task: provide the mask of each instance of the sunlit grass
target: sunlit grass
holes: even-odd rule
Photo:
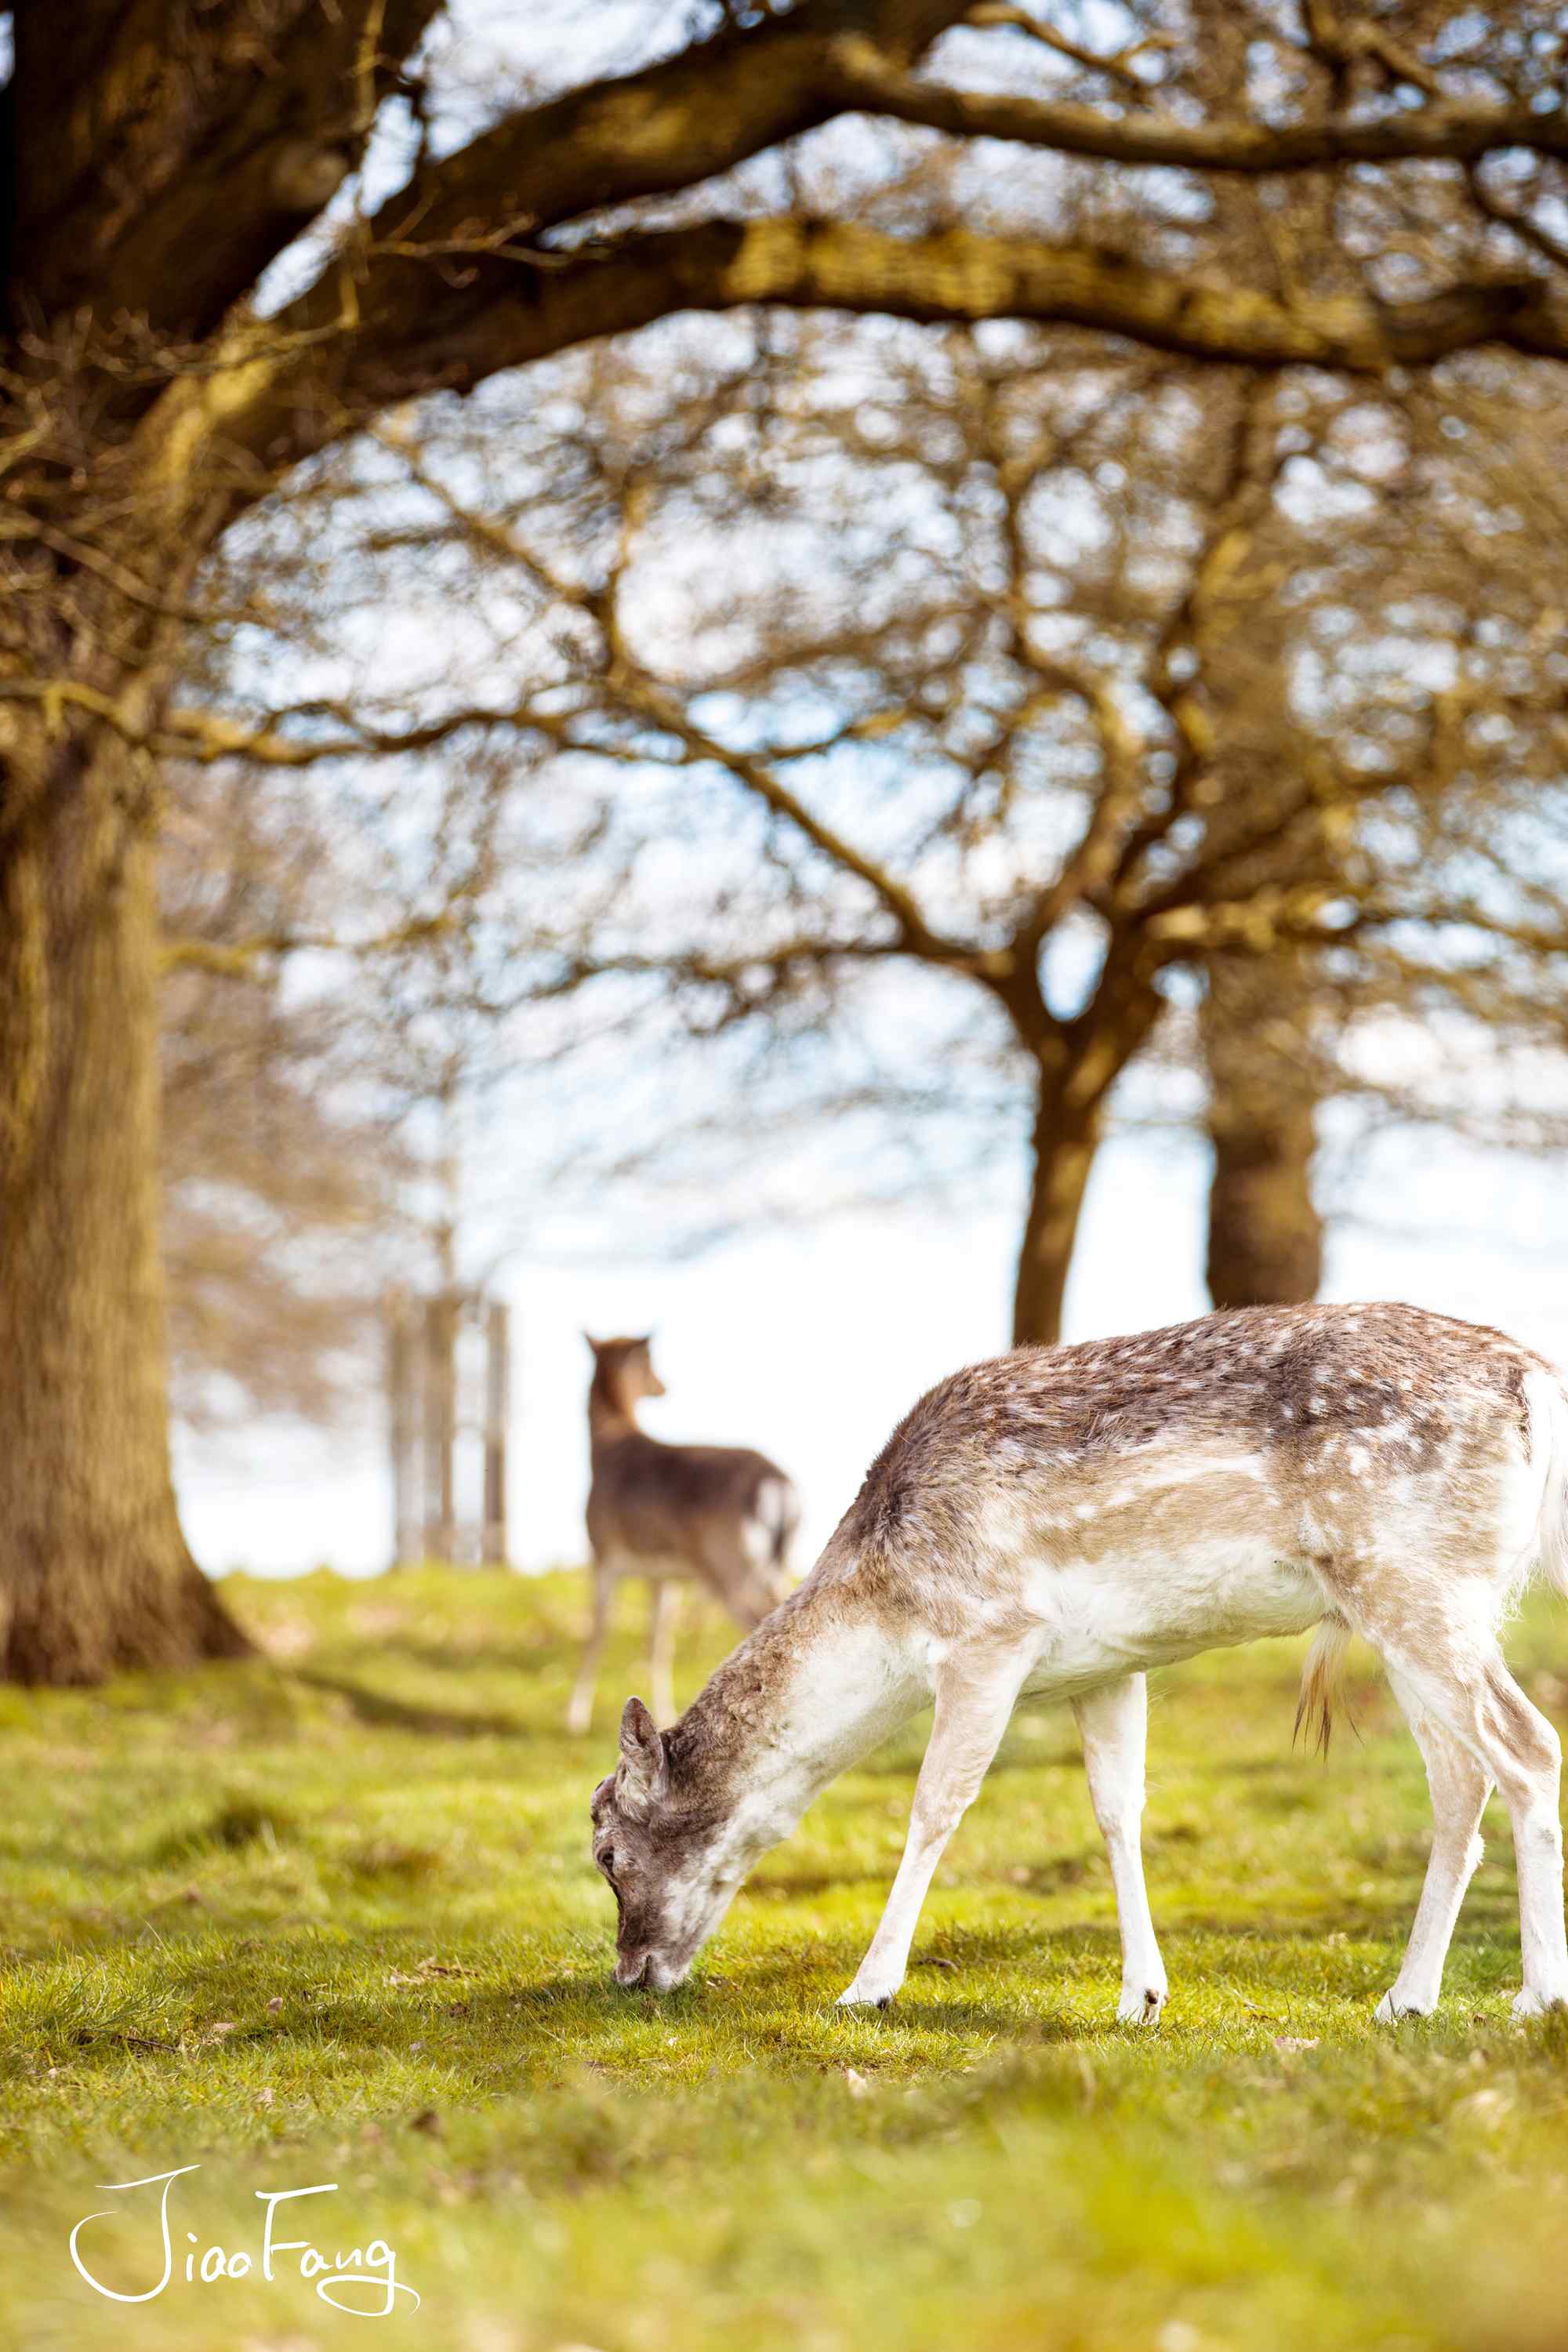
[[[423,2306],[380,2325],[402,2340],[487,2352],[585,2344],[617,2352],[749,2346],[881,2347],[1551,2347],[1565,2340],[1560,2252],[1568,2220],[1568,2030],[1509,2021],[1519,1962],[1510,1857],[1500,1818],[1462,1920],[1440,2017],[1386,2033],[1371,2006],[1393,1979],[1426,1859],[1426,1802],[1416,1755],[1374,1679],[1327,1767],[1289,1751],[1298,1644],[1200,1661],[1157,1681],[1152,1715],[1148,1870],[1173,1992],[1157,2035],[1117,2026],[1115,1912],[1068,1716],[1021,1715],[931,1893],[907,1990],[888,2017],[845,2019],[830,2007],[870,1936],[902,1838],[920,1727],[840,1783],[762,1869],[689,1987],[665,2002],[610,1986],[611,1902],[586,1857],[585,1808],[638,1654],[630,1621],[604,1676],[601,1727],[585,1744],[562,1732],[580,1585],[425,1572],[379,1585],[230,1586],[234,1605],[270,1644],[266,1663],[81,1694],[0,1693],[11,1780],[0,1830],[4,2343],[36,2347],[245,2347],[295,2352],[363,2336],[293,2275],[184,2285],[137,2305],[95,2298],[67,2258],[71,2222],[112,2202],[93,2186],[198,2163],[171,2198],[176,2249],[258,2245],[258,2190],[338,2181],[310,2221],[328,2247],[386,2238]],[[94,2225],[98,2274],[132,2292],[156,2278],[162,2252],[147,2219]],[[1511,1643],[1536,1696],[1560,1717],[1568,1619],[1541,1613]]]

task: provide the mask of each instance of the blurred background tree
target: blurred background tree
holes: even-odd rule
[[[403,1187],[411,1171],[395,1108],[392,1037],[373,1034],[374,998],[288,985],[279,959],[257,953],[253,941],[309,929],[307,908],[346,894],[323,834],[310,807],[287,809],[233,769],[173,771],[160,872],[160,915],[168,944],[162,993],[162,1139],[170,1358],[175,1411],[205,1429],[279,1412],[325,1424],[361,1397],[376,1374],[374,1309],[396,1254],[407,1251]]]
[[[1464,398],[1529,413],[1568,350],[1562,291],[1562,27],[1556,8],[1128,7],[1076,15],[907,0],[803,0],[793,9],[556,13],[523,26],[425,0],[199,12],[156,25],[100,1],[25,2],[0,133],[7,176],[0,978],[0,1526],[6,1672],[66,1680],[238,1645],[181,1538],[168,1471],[158,1187],[156,889],[174,762],[243,759],[250,782],[310,776],[347,900],[310,926],[213,942],[247,986],[289,958],[278,1004],[310,1003],[318,966],[386,959],[381,992],[413,1067],[537,999],[527,1055],[558,1056],[604,1023],[636,1028],[647,993],[705,1032],[704,1084],[724,1079],[760,1013],[804,1095],[820,1102],[832,1004],[907,967],[962,1033],[975,1094],[1013,1125],[1032,1089],[1035,1184],[1018,1277],[1017,1328],[1047,1333],[1109,1087],[1220,957],[1316,947],[1331,1008],[1365,1013],[1397,953],[1405,1002],[1538,1033],[1539,971],[1555,953],[1549,855],[1514,818],[1553,687],[1543,637],[1466,592],[1338,647],[1316,705],[1305,690],[1310,626],[1294,612],[1289,714],[1323,757],[1227,793],[1215,719],[1265,550],[1286,530],[1291,429],[1353,475],[1426,370],[1440,425]],[[721,312],[693,372],[755,377],[721,424],[778,511],[767,572],[740,562],[738,484],[595,479],[621,427],[579,413],[571,349],[647,328],[630,371],[679,392],[689,312]],[[1006,479],[1071,419],[985,383],[1001,359],[1048,375],[1049,352],[1131,438],[1046,522],[1046,489]],[[357,535],[331,649],[279,637],[279,604],[230,578],[289,529]],[[526,592],[456,585],[495,509],[514,541],[522,456],[579,507],[585,541],[506,552]],[[464,542],[420,582],[436,629],[377,608],[374,580],[434,503]],[[1090,513],[1106,536],[1107,617],[1073,618],[1010,579],[1007,540],[1075,594],[1094,566],[1048,561]],[[1169,534],[1139,578],[1115,491],[1184,453]],[[952,457],[848,429],[892,389],[939,441],[964,371],[979,400]],[[700,805],[734,883],[680,932],[674,856]],[[784,521],[859,635],[841,667],[800,625],[809,577],[786,562]],[[664,590],[691,645],[661,641],[649,528],[683,508],[715,541],[688,543]],[[515,912],[531,858],[564,860],[542,935]],[[222,709],[203,700],[200,646],[216,629],[230,667]],[[789,331],[789,310],[874,314],[882,324]],[[999,744],[987,765],[950,694],[960,683]],[[1386,666],[1402,640],[1420,672],[1400,716]],[[872,489],[913,502],[889,572],[887,524]],[[805,482],[848,500],[831,550]],[[566,477],[512,419],[542,426],[553,402]],[[725,652],[705,593],[724,581],[737,626]],[[985,340],[990,320],[1032,321],[1058,340]],[[651,752],[676,824],[652,833]],[[885,1109],[879,1069],[837,1090]],[[921,1052],[910,1107],[950,1070]],[[648,910],[634,952],[624,926],[634,887]]]
[[[363,538],[326,534],[393,612],[437,568],[444,598],[473,625],[479,674],[507,676],[527,778],[499,889],[511,902],[533,1052],[578,1054],[615,1108],[562,1155],[580,1180],[626,1169],[627,1126],[689,1196],[663,1220],[678,1239],[733,1184],[763,1215],[799,1200],[802,1135],[864,1144],[843,1189],[875,1198],[913,1182],[971,1183],[1021,1150],[1033,1166],[1015,1304],[1016,1338],[1055,1338],[1079,1206],[1111,1090],[1133,1062],[1207,1072],[1184,1098],[1214,1139],[1211,1285],[1221,1304],[1310,1296],[1319,1276],[1321,1213],[1310,1182],[1318,1108],[1458,1121],[1490,1139],[1558,1140],[1521,1055],[1563,1043],[1563,661],[1558,619],[1538,601],[1552,562],[1560,444],[1549,387],[1538,376],[1370,394],[1321,377],[1218,377],[1077,338],[999,329],[948,336],[776,324],[719,349],[675,328],[647,358],[612,347],[559,371],[540,412],[454,412],[379,445],[411,499],[392,529],[375,500]],[[1371,1043],[1396,1025],[1444,1045],[1429,1076],[1373,1081]],[[563,799],[589,830],[564,879],[546,854]],[[637,1068],[654,1075],[628,1120]]]

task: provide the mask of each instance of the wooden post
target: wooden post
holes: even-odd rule
[[[486,1392],[485,1402],[483,1520],[480,1563],[504,1566],[508,1564],[507,1495],[507,1433],[510,1408],[510,1348],[508,1307],[500,1301],[490,1301],[486,1315]]]
[[[422,1302],[400,1288],[388,1293],[384,1308],[389,1437],[395,1526],[394,1565],[424,1559],[467,1565],[508,1564],[507,1444],[510,1412],[510,1310],[504,1303],[447,1286]],[[483,1343],[483,1373],[478,1394],[464,1373],[469,1352],[459,1346],[470,1331]],[[481,1491],[474,1493],[472,1439],[481,1441]]]
[[[451,1562],[456,1546],[454,1474],[456,1420],[455,1375],[455,1299],[450,1292],[443,1292],[426,1301],[424,1320],[424,1549],[426,1558]]]
[[[417,1556],[422,1530],[416,1402],[416,1358],[410,1303],[404,1292],[393,1291],[385,1301],[386,1372],[394,1513],[393,1567],[410,1561]]]

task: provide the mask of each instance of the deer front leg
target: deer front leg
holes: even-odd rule
[[[1141,1822],[1144,1804],[1147,1706],[1145,1677],[1140,1673],[1119,1681],[1075,1703],[1094,1813],[1107,1847],[1117,1904],[1122,1958],[1122,1979],[1117,2016],[1122,2021],[1156,2023],[1167,1996],[1167,1980],[1149,1906],[1141,1855]]]
[[[913,1932],[931,1878],[951,1835],[975,1796],[1003,1736],[1026,1668],[1025,1659],[990,1657],[984,1664],[960,1659],[948,1660],[937,1672],[932,1733],[918,1777],[907,1843],[882,1918],[852,1984],[839,1997],[839,2005],[888,2007],[904,1980]]]
[[[684,1589],[672,1579],[663,1578],[653,1581],[649,1637],[650,1683],[653,1715],[661,1727],[668,1726],[676,1719],[672,1675],[674,1642],[681,1609]]]
[[[611,1570],[595,1560],[593,1570],[593,1601],[591,1622],[567,1714],[567,1730],[574,1735],[582,1735],[590,1728],[598,1664],[607,1633],[614,1593],[615,1578]]]

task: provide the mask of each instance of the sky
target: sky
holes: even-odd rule
[[[513,1305],[514,1391],[510,1492],[514,1564],[527,1570],[580,1563],[588,1476],[585,1402],[590,1364],[583,1327],[599,1335],[651,1329],[668,1395],[645,1408],[645,1426],[660,1438],[756,1444],[787,1467],[801,1487],[805,1512],[794,1566],[808,1568],[898,1418],[934,1380],[1006,1346],[1014,1221],[994,1204],[973,1219],[909,1207],[736,1238],[697,1261],[568,1267],[514,1261],[498,1285]],[[1403,1299],[1506,1328],[1568,1366],[1568,1254],[1561,1247],[1566,1192],[1560,1167],[1468,1151],[1440,1137],[1407,1133],[1387,1139],[1351,1195],[1358,1213],[1331,1227],[1324,1297]],[[242,1438],[182,1436],[175,1470],[187,1535],[207,1570],[291,1574],[326,1564],[348,1575],[384,1570],[391,1548],[390,1499],[379,1400],[369,1400],[363,1426],[327,1439],[282,1425],[255,1427]],[[1092,1180],[1067,1308],[1067,1339],[1151,1328],[1205,1311],[1201,1265],[1206,1154],[1196,1138],[1134,1132],[1106,1146]]]

